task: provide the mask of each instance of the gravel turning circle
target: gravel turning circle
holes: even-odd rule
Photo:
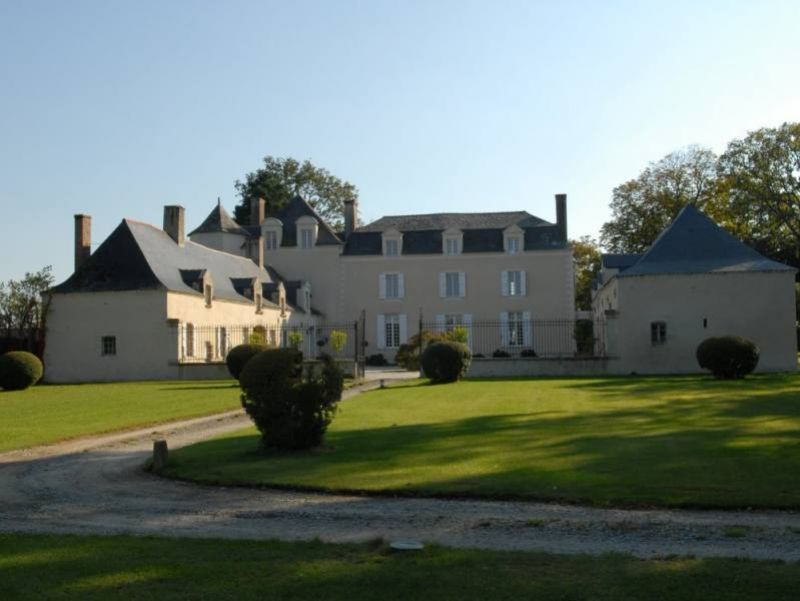
[[[378,538],[389,540],[412,539],[454,547],[597,554],[616,551],[646,557],[676,555],[719,556],[800,561],[800,513],[780,511],[715,511],[602,509],[549,503],[476,501],[367,497],[204,486],[163,479],[142,471],[142,464],[150,456],[153,439],[166,438],[173,449],[247,426],[251,422],[239,411],[216,416],[191,420],[135,432],[93,438],[0,455],[0,532],[155,535],[241,539],[323,540],[329,542],[358,542]]]

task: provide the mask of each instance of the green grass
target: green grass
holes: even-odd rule
[[[798,564],[720,559],[679,559],[641,560],[621,555],[591,556],[563,556],[538,553],[450,550],[431,546],[420,552],[401,554],[391,552],[383,542],[366,545],[328,545],[316,542],[296,543],[118,537],[93,537],[0,535],[0,598],[9,601],[19,599],[200,599],[273,600],[323,599],[327,601],[394,600],[535,599],[539,601],[616,601],[654,599],[661,601],[724,599],[729,600],[796,600],[800,569]]]
[[[72,385],[41,385],[24,391],[0,392],[0,452],[89,435],[146,426],[159,423],[231,410],[240,406],[238,387],[231,381],[205,382],[150,382]]]
[[[425,495],[539,498],[604,505],[742,507],[800,507],[800,375],[773,375],[726,382],[700,377],[468,381],[442,386],[409,383],[365,394],[343,404],[326,438],[326,447],[309,453],[258,455],[256,430],[248,429],[172,452],[165,474],[203,482]]]

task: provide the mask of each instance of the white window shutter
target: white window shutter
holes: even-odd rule
[[[439,272],[439,293],[441,298],[444,298],[446,295],[446,274],[443,272]]]
[[[445,332],[445,314],[437,314],[435,317],[436,328],[437,332]]]
[[[400,344],[406,344],[408,339],[407,334],[407,319],[406,314],[401,314],[398,316],[399,328]]]
[[[463,314],[462,319],[462,323],[467,332],[467,346],[472,348],[472,314]]]
[[[465,297],[466,295],[466,283],[465,272],[459,272],[459,296],[461,297]]]
[[[379,276],[379,299],[386,299],[386,274],[382,272]]]
[[[526,271],[525,270],[521,270],[521,278],[520,293],[523,297],[527,295]]]
[[[523,312],[523,345],[526,347],[532,347],[532,335],[531,312]]]
[[[509,280],[508,271],[505,270],[501,272],[501,295],[505,297],[509,296]]]
[[[508,312],[500,312],[501,347],[508,347]]]
[[[385,318],[383,314],[377,314],[377,337],[376,335],[377,342],[377,347],[380,349],[386,349],[386,339]]]
[[[399,272],[398,277],[398,297],[402,299],[403,298],[405,297],[404,290],[404,274]]]

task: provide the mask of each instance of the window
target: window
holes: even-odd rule
[[[445,331],[449,332],[458,327],[463,327],[464,323],[462,314],[446,314],[444,319],[445,325]]]
[[[389,239],[391,240],[386,240],[385,245],[385,256],[397,256],[400,254],[399,249],[399,244],[400,246],[399,240],[393,239]]]
[[[509,236],[506,240],[506,250],[508,254],[516,254],[520,252],[520,238],[517,236]]]
[[[386,348],[398,348],[400,345],[400,315],[385,315],[385,342]]]
[[[459,254],[459,242],[458,238],[453,237],[449,237],[445,239],[445,254],[450,255],[455,255]]]
[[[664,344],[666,341],[666,323],[662,321],[656,322],[651,322],[650,326],[651,336],[651,343],[654,345]]]
[[[212,307],[213,287],[209,284],[204,285],[204,291],[205,303],[206,307]]]
[[[522,272],[517,270],[517,271],[507,271],[508,283],[508,296],[520,296],[523,294],[522,283]]]
[[[445,272],[445,297],[458,297],[462,296],[460,281],[460,274],[457,272]]]
[[[313,231],[310,229],[301,229],[301,248],[305,249],[309,249],[313,247]]]
[[[267,250],[272,250],[277,249],[277,232],[273,231],[266,231],[265,234],[265,245]]]
[[[508,346],[524,346],[524,319],[523,312],[508,312],[507,335]]]
[[[399,274],[393,273],[385,274],[385,284],[386,288],[385,293],[385,298],[390,299],[396,299],[400,298],[400,291]]]
[[[101,352],[102,356],[114,356],[117,354],[116,347],[116,336],[105,336],[101,338]]]

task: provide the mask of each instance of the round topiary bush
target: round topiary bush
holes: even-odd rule
[[[232,377],[238,380],[245,365],[251,358],[269,348],[266,344],[242,344],[232,348],[228,353],[225,359],[228,370]]]
[[[461,378],[467,371],[471,362],[471,352],[467,346],[461,343],[449,341],[431,343],[423,352],[421,362],[424,373],[435,383],[443,383],[454,382]]]
[[[22,351],[13,351],[0,356],[0,388],[7,390],[23,390],[37,383],[41,378],[43,374],[43,366],[39,358],[31,353]]]
[[[696,351],[697,360],[700,367],[711,371],[715,378],[722,379],[741,379],[754,370],[758,364],[760,352],[755,343],[745,338],[737,336],[711,337],[701,342]]]
[[[271,349],[261,352],[247,362],[240,376],[241,396],[242,405],[261,433],[261,447],[292,450],[309,448],[319,445],[334,414],[343,389],[343,375],[333,359],[323,354],[321,373],[303,375],[302,355],[298,350],[290,349]]]

